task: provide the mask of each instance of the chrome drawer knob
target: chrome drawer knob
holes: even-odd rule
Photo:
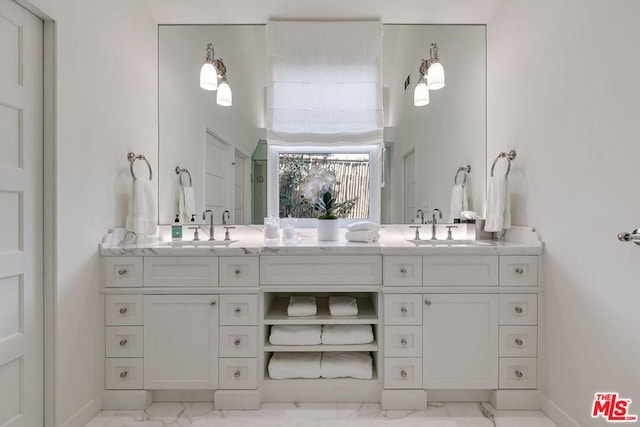
[[[234,272],[235,276],[239,276],[241,273],[241,269],[238,268],[237,270],[236,268]]]
[[[515,271],[518,275],[522,275],[524,273],[524,269],[520,267],[519,267],[515,269]]]
[[[521,306],[516,306],[514,309],[515,312],[519,314],[522,314],[524,310]]]
[[[518,370],[517,369],[514,373],[517,378],[522,378],[524,375],[522,371]]]
[[[128,372],[126,371],[122,371],[120,374],[120,378],[122,379],[126,379],[128,375]]]
[[[239,346],[241,344],[241,340],[238,338],[234,340],[234,344],[235,346]]]
[[[400,311],[404,314],[406,314],[408,311],[406,307],[404,306],[403,305],[400,309]]]
[[[240,378],[241,377],[241,373],[240,370],[236,370],[234,373],[234,377],[236,378]]]
[[[522,346],[523,344],[523,340],[519,338],[517,338],[516,337],[515,342],[518,346]]]
[[[210,303],[210,306],[215,306],[217,304],[216,300],[212,300]]]
[[[119,313],[122,315],[124,315],[128,312],[128,308],[127,307],[123,307],[119,309]]]
[[[242,312],[240,311],[242,311],[240,307],[236,307],[234,310],[235,313],[238,314]]]
[[[424,300],[424,303],[428,306],[430,306],[432,304],[431,300],[427,298],[427,299]]]
[[[119,275],[122,276],[127,274],[127,269],[123,268],[121,269],[119,269],[118,272]]]
[[[121,347],[125,347],[128,343],[128,340],[127,339],[124,339],[120,340],[119,344]]]
[[[400,269],[400,273],[403,275],[406,275],[407,273],[407,269],[403,267]]]
[[[406,339],[404,338],[403,337],[400,341],[400,342],[402,346],[406,346],[408,343]]]
[[[402,370],[400,371],[400,375],[402,378],[406,378],[408,375],[406,371],[407,370]]]

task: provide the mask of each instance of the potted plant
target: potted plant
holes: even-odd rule
[[[302,193],[302,197],[307,200],[318,214],[318,221],[317,228],[318,240],[325,241],[334,241],[339,239],[339,221],[335,211],[347,203],[337,203],[332,193],[333,186],[336,182],[336,177],[335,173],[328,169],[317,166],[312,166],[301,185]]]

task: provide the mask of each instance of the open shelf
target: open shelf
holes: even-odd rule
[[[346,352],[346,351],[353,352],[373,352],[378,351],[378,346],[376,341],[366,344],[335,345],[319,344],[321,345],[273,345],[269,343],[267,338],[264,347],[264,351],[267,352],[339,352],[337,351]]]
[[[264,319],[264,325],[295,324],[378,324],[378,317],[369,299],[367,298],[357,298],[358,311],[358,315],[354,316],[331,316],[328,305],[328,298],[324,297],[316,297],[317,309],[317,314],[313,316],[288,317],[287,313],[287,309],[289,301],[289,297],[278,297],[274,302],[270,308]],[[325,352],[331,350],[321,350]]]

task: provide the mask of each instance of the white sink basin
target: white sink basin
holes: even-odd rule
[[[483,242],[472,240],[437,240],[425,239],[419,240],[409,239],[408,242],[412,243],[417,246],[483,246],[490,245],[490,243]]]
[[[238,242],[238,240],[215,240],[211,241],[207,240],[201,240],[197,241],[176,241],[168,242],[169,245],[175,247],[203,247],[224,246],[229,246],[230,244]]]

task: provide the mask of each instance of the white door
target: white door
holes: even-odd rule
[[[218,295],[144,295],[144,389],[217,389],[218,385]]]
[[[12,1],[0,0],[0,427],[29,427],[43,424],[43,194],[43,59],[43,25],[42,21]]]
[[[247,158],[239,151],[235,149],[234,172],[234,212],[232,216],[232,221],[236,224],[243,224],[247,222],[245,219],[245,210],[247,195],[245,192],[246,188],[246,180],[247,168],[246,164]]]
[[[416,215],[416,176],[415,153],[415,149],[413,149],[404,156],[404,223],[411,223]]]
[[[233,207],[233,198],[234,176],[233,166],[234,152],[233,147],[212,132],[207,130],[206,136],[205,159],[205,171],[206,175],[205,182],[205,209],[211,209],[217,222],[221,223],[222,213],[226,210],[232,211]]]
[[[423,361],[424,389],[495,389],[498,385],[498,295],[429,294],[423,296]]]

